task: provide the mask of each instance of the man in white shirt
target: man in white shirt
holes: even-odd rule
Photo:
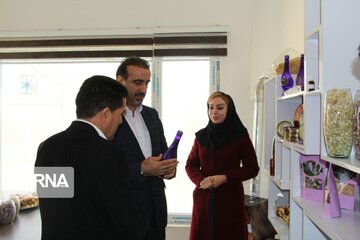
[[[138,57],[131,57],[124,60],[120,65],[117,71],[117,80],[123,84],[128,90],[127,105],[124,115],[125,118],[123,124],[119,128],[115,136],[114,141],[126,155],[129,169],[130,179],[133,195],[140,207],[147,231],[147,240],[165,240],[165,228],[167,224],[167,209],[166,198],[164,190],[165,186],[163,179],[170,179],[174,177],[176,173],[176,168],[178,163],[177,159],[173,159],[161,161],[162,154],[167,149],[167,145],[164,134],[163,126],[156,110],[147,106],[141,105],[146,94],[151,75],[148,61]]]

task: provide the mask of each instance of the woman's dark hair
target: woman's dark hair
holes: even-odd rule
[[[76,112],[77,118],[90,118],[94,116],[103,109],[107,107],[112,111],[114,111],[119,108],[123,106],[123,98],[126,98],[128,96],[128,92],[126,88],[120,83],[113,79],[105,76],[97,75],[89,78],[84,81],[78,93],[75,101],[76,105]]]
[[[121,63],[116,72],[116,77],[120,76],[124,79],[126,80],[128,77],[128,72],[127,67],[130,66],[134,66],[146,69],[148,69],[150,68],[150,64],[144,59],[143,59],[139,57],[134,56],[126,58],[121,62]]]

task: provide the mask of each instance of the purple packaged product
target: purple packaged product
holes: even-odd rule
[[[341,208],[354,211],[355,201],[355,197],[357,193],[358,195],[358,185],[355,173],[349,170],[343,168],[339,166],[334,166],[333,168],[335,179],[338,195],[340,204],[340,208]]]
[[[179,142],[183,134],[183,132],[179,130],[178,130],[175,137],[173,141],[167,150],[165,151],[161,160],[165,160],[175,158],[177,157],[177,150]]]
[[[341,211],[340,206],[339,199],[336,186],[335,179],[333,171],[332,164],[330,164],[326,180],[326,184],[324,194],[324,198],[323,211],[324,215],[333,218],[340,217],[341,215]]]
[[[326,170],[325,161],[321,160],[319,155],[300,155],[300,165],[301,187],[301,194],[302,198],[313,201],[323,202],[324,196],[324,191],[326,174]]]

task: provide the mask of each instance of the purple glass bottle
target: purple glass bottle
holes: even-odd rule
[[[294,83],[293,79],[291,75],[290,68],[289,55],[285,55],[284,58],[284,70],[282,75],[281,78],[282,90],[283,88],[284,92],[289,89],[292,88]]]
[[[301,87],[302,92],[304,89],[304,54],[301,54],[300,63],[299,71],[297,76],[296,79],[296,85]]]
[[[179,142],[183,134],[183,132],[179,130],[178,130],[175,137],[173,141],[169,147],[164,153],[162,159],[163,160],[171,159],[172,158],[176,158],[177,156],[177,150]]]

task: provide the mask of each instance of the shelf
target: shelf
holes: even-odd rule
[[[262,171],[265,176],[270,177],[270,170],[267,168],[263,168]]]
[[[320,89],[319,91],[318,89],[313,91],[307,92],[304,94],[307,96],[320,96],[321,94]]]
[[[317,39],[319,38],[320,29],[321,27],[319,26],[317,27],[313,30],[314,31],[308,33],[308,34],[305,38],[306,40]]]
[[[289,226],[286,224],[282,222],[276,217],[268,217],[269,220],[280,237],[281,240],[285,240],[289,239]]]
[[[289,184],[284,184],[282,180],[280,179],[275,178],[277,177],[271,176],[269,177],[272,182],[281,190],[288,190],[291,188],[287,185]]]
[[[304,145],[296,142],[291,142],[278,138],[277,141],[281,143],[283,147],[287,148],[288,149],[293,149],[298,152],[304,154],[305,154],[304,149]]]
[[[302,144],[297,143],[293,143],[294,150],[300,153],[305,154],[306,154],[304,150],[304,145]]]
[[[306,65],[305,79],[304,83],[305,85],[305,90],[308,91],[309,87],[309,82],[310,80],[314,81],[316,91],[320,91],[320,85],[321,85],[319,80],[320,78],[320,63],[321,41],[321,34],[320,30],[317,29],[316,31],[311,33],[307,39],[305,41],[306,48],[305,49],[305,67]]]
[[[291,163],[290,149],[286,148],[284,148],[282,144],[285,144],[283,143],[275,142],[275,166],[274,177],[271,177],[272,181],[282,190],[289,190],[290,186],[290,161]]]
[[[262,124],[259,128],[258,133],[259,135],[264,134],[264,138],[263,141],[270,144],[265,144],[263,149],[262,154],[259,154],[262,159],[263,167],[269,169],[270,167],[270,160],[272,157],[272,146],[273,138],[275,134],[275,77],[274,77],[264,81],[264,92],[263,109],[264,115]],[[270,126],[272,127],[265,127]]]
[[[294,98],[296,98],[300,96],[303,96],[305,92],[304,91],[300,91],[302,92],[299,92],[283,96],[282,96],[277,99],[278,101]]]
[[[326,156],[321,156],[321,160],[322,159],[326,161],[350,170],[356,173],[360,174],[360,160],[358,160],[355,156],[351,156],[348,158],[333,158]]]
[[[280,96],[277,94],[275,109],[275,122],[278,123],[282,121],[288,121],[293,122],[296,109],[302,104],[303,106],[303,114],[304,138],[302,143],[297,143],[293,142],[283,141],[282,146],[289,149],[294,149],[294,150],[306,155],[313,155],[315,154],[320,155],[320,139],[321,123],[320,125],[321,117],[321,111],[318,110],[321,108],[321,92],[318,90],[309,92],[303,91],[284,96]],[[275,79],[276,89],[281,92],[280,80],[280,76],[276,76]],[[277,138],[279,143],[281,141]]]
[[[323,203],[316,202],[305,200],[300,197],[295,197],[291,198],[303,209],[304,214],[326,234],[330,239],[334,240],[338,240],[359,239],[360,233],[360,229],[358,225],[360,221],[360,212],[358,207],[356,207],[354,212],[347,210],[342,209],[341,217],[337,218],[330,218],[323,215]],[[356,206],[359,206],[359,202],[356,202]]]
[[[285,239],[289,239],[289,228],[288,224],[283,223],[277,216],[274,209],[275,203],[279,196],[283,196],[286,201],[289,201],[290,198],[288,190],[282,190],[279,186],[280,182],[275,180],[273,177],[270,177],[269,186],[268,207],[268,218],[277,232],[280,237],[281,240]]]
[[[306,200],[301,198],[301,170],[298,158],[302,155],[320,155],[322,160],[344,168],[360,174],[360,160],[355,159],[354,148],[350,158],[333,158],[323,155],[327,154],[324,138],[324,99],[328,90],[335,88],[350,88],[354,97],[356,89],[359,89],[359,75],[358,67],[360,63],[357,50],[359,45],[360,32],[347,28],[360,20],[359,10],[360,0],[347,0],[345,5],[337,1],[311,0],[304,0],[304,50],[305,60],[304,83],[304,92],[297,89],[291,89],[288,95],[282,96],[281,75],[275,75],[265,92],[269,92],[271,103],[267,109],[274,109],[274,113],[265,113],[275,120],[265,124],[265,129],[276,130],[277,124],[283,121],[293,122],[296,109],[301,103],[303,109],[301,117],[304,132],[302,144],[282,140],[276,135],[275,148],[275,177],[269,177],[269,209],[268,216],[270,221],[278,232],[280,239],[300,240],[304,239],[335,240],[360,239],[360,195],[356,195],[355,211],[343,210],[341,218],[329,218],[323,214],[323,203]],[[272,210],[276,197],[280,193],[290,196],[290,225],[288,226],[280,221]],[[315,81],[315,90],[309,93],[309,81]],[[265,142],[269,155],[271,150],[271,140]],[[341,51],[336,50],[341,46]]]
[[[313,91],[302,91],[287,95],[283,96],[277,98],[277,101],[281,101],[290,99],[294,98],[295,99],[299,97],[314,96],[319,96],[321,95],[321,91],[317,89]]]
[[[293,144],[293,142],[290,142],[285,140],[282,142],[282,146],[288,149],[291,149]]]
[[[321,24],[321,0],[305,0],[304,3],[304,28],[305,36],[307,36],[311,33],[315,31]]]

